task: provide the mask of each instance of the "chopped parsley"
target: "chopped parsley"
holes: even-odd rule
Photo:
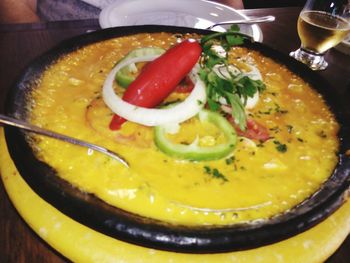
[[[211,172],[211,168],[208,166],[204,166],[204,169],[205,173],[210,174]]]
[[[265,111],[263,111],[259,110],[258,113],[264,115],[270,115],[271,114],[273,109],[271,108],[269,108]]]
[[[227,165],[228,165],[232,164],[235,160],[235,157],[233,156],[228,158],[225,160],[225,161]]]
[[[225,182],[229,181],[228,180],[217,168],[213,168],[212,170],[212,168],[208,166],[204,166],[204,172],[209,175],[210,175],[214,178],[222,180]]]
[[[276,146],[277,151],[282,152],[280,153],[285,153],[287,150],[288,149],[286,144],[283,144],[277,140],[274,140],[273,142]]]
[[[284,153],[287,151],[287,145],[285,144],[280,144],[276,146],[276,148],[279,152]]]
[[[275,104],[275,112],[277,113],[284,114],[288,113],[288,111],[283,109],[281,109],[280,105],[276,103]]]
[[[271,131],[275,133],[277,133],[281,131],[281,129],[277,126],[274,127],[269,129]]]

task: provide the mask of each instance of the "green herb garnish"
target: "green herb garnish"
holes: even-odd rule
[[[276,103],[275,104],[275,111],[276,113],[285,114],[289,112],[286,110],[281,109],[280,105]]]
[[[231,164],[235,161],[235,157],[234,156],[230,156],[232,157],[226,159],[225,161],[227,165]]]
[[[276,146],[276,148],[279,152],[284,153],[287,151],[287,146],[286,144],[282,144],[282,143],[276,140],[273,141],[273,142]]]
[[[230,69],[228,61],[228,51],[234,46],[243,44],[245,39],[252,41],[252,38],[239,32],[239,27],[236,25],[230,28],[227,32],[220,32],[204,36],[201,41],[203,52],[202,58],[200,62],[201,68],[199,72],[199,76],[206,84],[208,104],[209,109],[213,111],[218,111],[220,108],[220,100],[224,100],[231,106],[232,110],[231,114],[237,124],[243,132],[246,128],[246,116],[244,107],[248,98],[253,96],[258,91],[262,91],[266,88],[264,83],[259,80],[254,80],[247,76],[245,76],[240,72],[234,72]],[[214,70],[214,67],[219,67],[229,75],[223,78],[223,74]],[[222,48],[224,52],[219,52],[216,47]]]
[[[209,175],[210,175],[214,178],[224,180],[222,181],[227,182],[228,180],[217,168],[213,168],[212,170],[212,168],[208,166],[204,166],[204,172]]]
[[[220,179],[226,182],[227,181],[229,180],[221,173],[220,173],[218,169],[214,168],[212,172],[212,176],[215,178]]]
[[[273,133],[278,133],[282,130],[277,126],[274,127],[269,129],[269,130],[275,132]]]

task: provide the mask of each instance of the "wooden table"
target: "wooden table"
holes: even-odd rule
[[[19,74],[32,59],[58,43],[62,40],[92,30],[99,29],[98,21],[93,20],[58,22],[15,25],[0,25],[0,112],[2,112],[6,92]],[[65,258],[59,255],[36,235],[25,223],[20,217],[10,202],[4,190],[2,183],[0,183],[0,262],[47,262],[66,262]],[[296,30],[296,23],[300,8],[292,8],[256,9],[242,11],[246,14],[254,16],[271,14],[277,16],[274,23],[261,25],[264,38],[263,42],[286,54],[299,47],[299,41]],[[327,60],[330,64],[328,69],[318,73],[334,84],[334,92],[339,96],[339,102],[349,106],[350,90],[350,57],[332,49],[327,55]],[[327,262],[349,262],[350,256],[350,236]]]

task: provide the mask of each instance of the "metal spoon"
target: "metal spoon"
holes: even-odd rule
[[[216,23],[212,25],[207,28],[209,30],[219,25],[239,24],[251,24],[258,23],[271,22],[275,21],[275,17],[270,15],[269,16],[257,17],[250,17],[246,19],[236,20],[224,21]]]
[[[45,129],[39,127],[28,123],[24,121],[13,118],[0,114],[0,123],[7,125],[16,127],[27,131],[46,136],[67,142],[72,144],[77,145],[98,151],[111,157],[115,159],[128,168],[129,166],[128,162],[122,157],[118,154],[108,149],[101,146],[84,141],[68,136],[61,134]]]

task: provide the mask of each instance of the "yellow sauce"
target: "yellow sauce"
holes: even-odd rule
[[[45,71],[39,84],[32,94],[31,119],[33,123],[52,130],[105,146],[121,154],[130,163],[130,168],[125,167],[116,161],[99,153],[88,150],[52,139],[41,137],[35,145],[39,157],[57,170],[59,175],[83,191],[94,194],[110,204],[141,215],[169,222],[190,225],[228,224],[265,219],[294,207],[315,192],[331,173],[337,161],[338,141],[336,137],[338,125],[330,111],[319,94],[312,90],[310,86],[283,66],[278,64],[255,51],[250,51],[245,48],[236,48],[230,52],[230,62],[237,64],[247,61],[256,65],[260,70],[267,89],[260,97],[258,105],[250,111],[249,115],[267,128],[273,138],[263,144],[240,138],[232,158],[203,162],[190,162],[178,160],[167,156],[158,150],[153,141],[153,129],[129,122],[125,123],[120,131],[110,131],[108,127],[112,114],[100,98],[103,82],[115,63],[131,50],[138,47],[154,46],[168,48],[177,41],[174,35],[164,33],[142,34],[113,39],[94,44],[80,49],[63,57]],[[225,181],[207,173],[206,167],[215,168],[228,179]],[[281,144],[287,146],[284,153],[276,148]]]
[[[226,253],[192,254],[163,251],[130,244],[107,236],[78,223],[60,212],[40,198],[23,180],[13,163],[7,150],[3,129],[0,129],[0,174],[6,190],[13,204],[21,216],[34,231],[53,248],[73,262],[114,262],[118,261],[131,262],[150,262],[154,263],[161,262],[208,262],[282,262],[324,262],[337,249],[347,236],[350,230],[350,202],[346,201],[336,212],[314,227],[291,238],[269,245],[253,249]]]

